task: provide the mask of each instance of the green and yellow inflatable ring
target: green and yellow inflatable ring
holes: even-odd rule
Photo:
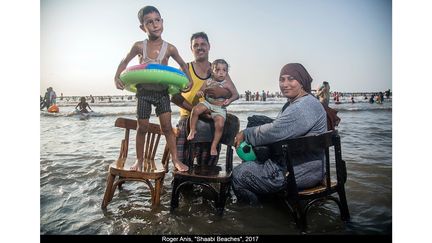
[[[182,89],[186,88],[189,81],[186,75],[181,71],[175,68],[169,66],[158,64],[141,64],[139,65],[131,66],[126,69],[121,73],[120,78],[124,84],[126,90],[136,93],[137,90],[136,87],[137,84],[164,84],[168,85],[168,93],[173,94],[179,93]]]

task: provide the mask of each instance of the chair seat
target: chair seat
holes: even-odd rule
[[[173,172],[175,178],[176,177],[181,177],[187,180],[193,181],[197,181],[204,180],[208,182],[224,183],[229,182],[230,182],[232,174],[232,172],[228,172],[224,170],[222,170],[219,166],[209,169],[201,167],[202,166],[195,165],[191,170],[183,172],[177,171]]]
[[[110,164],[109,168],[109,172],[114,175],[119,176],[139,179],[140,178],[152,179],[159,178],[165,174],[165,170],[161,169],[150,169],[141,171],[130,170],[129,168],[135,163],[135,160],[131,158],[119,158],[114,162]]]
[[[322,184],[315,187],[309,188],[299,191],[298,192],[299,195],[311,195],[323,192],[327,189],[326,185]],[[331,186],[330,187],[335,189],[336,188],[337,182],[331,182]]]

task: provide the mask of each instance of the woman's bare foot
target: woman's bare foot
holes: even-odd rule
[[[181,172],[188,171],[189,169],[189,167],[181,162],[182,161],[175,161],[173,160],[174,165],[177,170]]]
[[[190,132],[187,138],[187,140],[193,140],[196,133],[196,131],[194,130],[190,130]]]
[[[143,161],[144,160],[136,160],[136,161],[130,168],[130,170],[138,171],[142,171]]]

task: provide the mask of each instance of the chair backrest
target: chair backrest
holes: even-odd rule
[[[326,189],[330,190],[331,184],[331,177],[330,164],[331,160],[330,153],[330,148],[334,146],[334,158],[336,169],[337,184],[344,184],[347,178],[345,161],[342,160],[342,156],[340,138],[337,131],[333,130],[321,134],[299,137],[298,138],[285,140],[272,144],[272,151],[280,150],[287,164],[287,168],[289,173],[287,177],[287,190],[289,194],[297,196],[298,194],[297,184],[294,175],[292,158],[297,155],[315,152],[324,151],[325,157],[325,164],[326,172],[325,181]]]
[[[149,123],[144,139],[145,143],[144,148],[144,167],[143,171],[151,172],[151,171],[156,169],[155,161],[155,157],[159,144],[160,138],[163,134],[159,124]],[[125,128],[125,136],[121,144],[121,148],[119,158],[126,158],[128,153],[130,130],[137,130],[137,121],[135,120],[124,118],[118,118],[115,122],[115,126],[121,128]],[[168,169],[168,165],[169,155],[168,146],[166,146],[162,157],[162,163],[166,172]]]

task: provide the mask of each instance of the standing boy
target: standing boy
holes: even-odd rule
[[[129,169],[141,171],[143,164],[144,136],[147,131],[151,110],[151,105],[155,106],[156,114],[159,118],[162,130],[166,138],[167,144],[169,148],[175,168],[180,171],[187,171],[188,167],[177,159],[176,139],[171,124],[171,117],[170,98],[168,92],[168,86],[163,84],[139,84],[137,87],[137,112],[138,124],[136,138],[136,149],[137,159],[134,165]],[[115,84],[118,89],[124,89],[124,85],[119,77],[121,73],[135,56],[138,56],[140,64],[151,63],[156,63],[168,65],[168,60],[171,56],[177,62],[190,80],[190,75],[186,64],[180,56],[176,47],[162,39],[161,35],[163,31],[163,21],[158,10],[152,6],[146,6],[139,10],[138,15],[140,23],[140,28],[148,35],[148,39],[134,43],[131,49],[124,59],[120,62],[115,75]],[[188,87],[192,84],[190,81]]]

